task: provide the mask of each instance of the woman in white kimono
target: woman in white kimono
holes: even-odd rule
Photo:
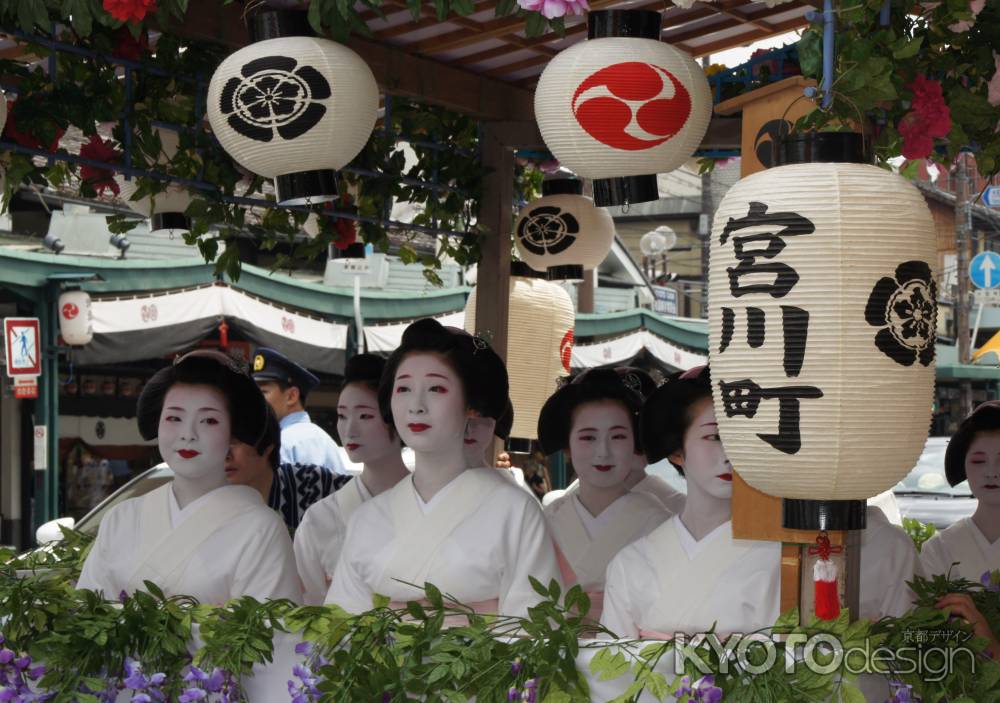
[[[380,410],[415,455],[415,471],[391,489],[361,505],[350,521],[345,542],[326,600],[356,614],[371,609],[374,594],[383,594],[398,604],[421,598],[425,581],[481,612],[520,616],[540,600],[528,581],[531,575],[545,583],[558,575],[554,552],[538,503],[491,467],[467,469],[464,439],[470,417],[500,417],[508,399],[507,373],[502,361],[483,340],[425,318],[408,326],[400,346],[389,358],[378,393]]]
[[[698,367],[664,384],[651,395],[643,408],[641,422],[643,446],[651,462],[666,457],[685,476],[689,490],[683,511],[649,534],[621,550],[608,567],[602,624],[622,638],[670,639],[675,632],[701,633],[714,626],[719,633],[748,632],[772,625],[779,615],[780,573],[780,543],[734,540],[731,528],[732,468],[720,441],[713,407],[708,367]]]
[[[955,486],[966,480],[973,495],[979,502],[972,517],[962,519],[935,535],[922,546],[921,555],[922,568],[926,577],[947,573],[953,578],[962,578],[979,583],[988,572],[1000,570],[1000,400],[980,404],[962,423],[949,442],[945,457],[945,471],[950,485]],[[949,594],[938,602],[938,607],[947,608],[973,624],[976,634],[991,640],[990,650],[1000,662],[1000,644],[996,633],[991,632],[969,595]]]
[[[685,494],[675,489],[668,483],[658,476],[647,473],[648,462],[645,453],[635,453],[633,457],[632,469],[625,481],[626,487],[631,491],[648,494],[660,502],[671,515],[679,514],[684,507]],[[644,401],[657,387],[656,381],[645,371],[635,367],[616,367],[615,372],[624,377],[630,377],[638,381],[639,391]],[[580,479],[575,479],[566,489],[551,491],[545,494],[542,501],[543,506],[548,506],[565,496],[578,490]]]
[[[84,564],[78,587],[102,592],[110,600],[143,588],[146,580],[156,583],[167,596],[190,595],[204,603],[223,604],[231,598],[248,595],[260,600],[282,598],[298,601],[302,595],[295,572],[291,541],[281,517],[266,506],[255,488],[227,483],[224,466],[232,437],[255,447],[265,432],[266,400],[249,376],[229,357],[219,351],[193,351],[155,374],[144,388],[137,405],[139,432],[145,440],[157,439],[160,454],[174,472],[175,480],[145,495],[122,502],[104,516],[94,545]]]
[[[610,561],[622,548],[652,531],[671,516],[661,504],[649,495],[628,490],[626,482],[638,455],[642,454],[638,431],[638,416],[643,403],[636,374],[621,375],[610,369],[596,369],[584,373],[555,392],[544,404],[538,420],[539,444],[547,456],[564,450],[579,479],[578,489],[545,508],[546,519],[554,538],[561,574],[567,587],[579,584],[591,599],[590,617],[599,621],[603,605],[605,573]]]
[[[294,548],[298,572],[304,586],[304,602],[309,605],[320,605],[324,602],[343,543],[350,518],[362,503],[390,489],[410,474],[402,460],[400,439],[392,425],[385,422],[379,410],[377,392],[386,361],[375,354],[360,354],[349,359],[345,367],[344,382],[337,404],[337,430],[350,461],[363,464],[362,473],[333,494],[316,503],[307,510],[294,538]]]

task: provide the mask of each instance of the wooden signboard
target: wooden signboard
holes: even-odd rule
[[[741,178],[770,167],[773,163],[772,147],[791,127],[798,119],[812,111],[815,106],[813,101],[802,96],[804,88],[817,85],[815,81],[798,76],[793,76],[719,103],[714,110],[717,114],[725,116],[742,113],[741,142]]]

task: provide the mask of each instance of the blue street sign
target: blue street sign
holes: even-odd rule
[[[989,207],[1000,208],[1000,186],[989,186],[985,191],[982,197],[983,202]]]
[[[970,263],[969,268],[969,275],[973,284],[978,288],[985,289],[991,289],[1000,286],[1000,254],[990,251],[985,251],[975,256]]]

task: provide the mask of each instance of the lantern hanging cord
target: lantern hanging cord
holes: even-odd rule
[[[834,70],[835,18],[836,12],[833,7],[833,0],[824,0],[822,12],[811,11],[806,14],[806,19],[811,22],[823,22],[823,44],[822,57],[823,69],[821,86],[822,94],[822,101],[821,106],[823,110],[828,110],[832,102],[833,68]]]
[[[816,545],[809,547],[807,551],[810,556],[817,556],[824,561],[829,561],[831,555],[843,553],[843,546],[832,546],[826,530],[820,532],[816,539]]]

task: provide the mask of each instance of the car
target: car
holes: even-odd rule
[[[63,536],[60,528],[64,526],[91,535],[96,535],[100,522],[108,511],[116,505],[127,499],[141,496],[173,480],[174,473],[166,463],[161,463],[139,474],[102,501],[77,522],[71,517],[58,518],[45,523],[36,530],[36,540],[39,546],[61,540]]]
[[[969,485],[965,481],[952,488],[946,478],[944,464],[945,452],[949,441],[949,437],[929,437],[915,467],[893,489],[902,517],[932,524],[940,531],[961,519],[971,516],[979,503],[972,495]]]

